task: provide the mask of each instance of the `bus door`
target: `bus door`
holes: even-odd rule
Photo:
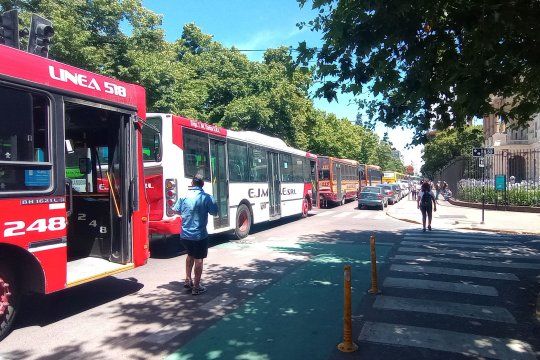
[[[317,162],[313,160],[310,160],[310,179],[312,186],[312,190],[313,194],[312,199],[312,206],[316,206],[319,207],[318,200],[319,202],[318,189],[317,168]]]
[[[71,100],[65,102],[65,157],[67,165],[74,164],[71,168],[66,168],[67,204],[68,225],[67,230],[67,243],[68,261],[73,262],[73,266],[68,266],[68,280],[86,276],[101,272],[100,264],[88,266],[90,259],[99,259],[120,264],[132,263],[132,213],[138,206],[138,200],[136,148],[134,119],[127,114],[113,110],[109,110],[104,106],[100,108],[82,101]]]
[[[279,158],[277,153],[272,152],[268,152],[269,166],[269,202],[270,218],[275,218],[281,216],[281,184],[279,170]]]
[[[337,179],[337,192],[336,197],[337,201],[341,201],[343,195],[342,194],[342,178],[343,180],[342,172],[342,168],[341,164],[337,163],[334,163],[334,172]]]
[[[210,138],[211,176],[213,195],[218,207],[218,214],[214,218],[214,228],[216,229],[229,226],[229,192],[227,172],[227,160],[225,146],[225,141]]]

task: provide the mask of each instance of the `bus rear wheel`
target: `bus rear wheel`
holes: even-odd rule
[[[242,239],[248,236],[251,227],[252,221],[252,216],[250,211],[248,207],[244,204],[240,204],[237,210],[236,219],[236,223],[235,234],[238,239]]]
[[[8,334],[12,326],[19,307],[19,295],[17,291],[17,285],[13,274],[7,264],[2,264],[2,259],[0,259],[0,341]]]

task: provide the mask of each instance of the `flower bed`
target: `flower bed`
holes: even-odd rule
[[[482,193],[484,185],[485,187],[485,201],[489,204],[494,204],[516,206],[523,206],[536,207],[540,206],[540,187],[538,183],[528,182],[524,181],[520,183],[507,183],[507,191],[496,191],[494,181],[490,179],[484,181],[472,179],[461,179],[458,184],[458,190],[456,195],[456,199],[468,202],[482,202]]]

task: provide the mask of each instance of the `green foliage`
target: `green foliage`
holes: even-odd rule
[[[409,126],[416,129],[415,144],[427,141],[426,133],[434,123],[436,130],[442,130],[451,126],[462,128],[467,118],[495,112],[524,124],[536,113],[540,111],[540,42],[538,42],[540,2],[528,0],[484,0],[422,1],[400,0],[373,1],[369,0],[323,0],[317,1],[297,0],[302,7],[309,2],[318,13],[312,21],[300,25],[322,33],[324,41],[322,49],[308,48],[304,42],[299,45],[300,59],[304,64],[313,59],[317,61],[316,78],[323,80],[317,94],[331,100],[335,98],[338,91],[352,92],[356,95],[369,90],[375,97],[360,102],[373,120],[379,120],[390,126]],[[512,105],[498,110],[492,108],[489,101],[492,95],[513,99]]]
[[[424,164],[420,170],[426,177],[432,177],[453,159],[459,156],[470,156],[473,147],[477,147],[482,146],[483,140],[482,128],[478,126],[469,126],[462,129],[450,129],[438,132],[424,147],[423,156]]]
[[[522,189],[517,187],[509,189],[505,192],[501,191],[497,191],[492,187],[486,186],[485,191],[485,200],[487,204],[494,204],[516,206],[540,206],[540,189],[531,188],[529,189]],[[470,185],[471,186],[461,186],[458,191],[457,199],[468,202],[478,203],[482,203],[482,187],[479,185],[474,186]]]
[[[292,146],[320,154],[352,159],[379,165],[388,170],[402,170],[403,164],[391,156],[392,150],[390,145],[365,128],[314,108],[309,92],[314,83],[312,71],[296,65],[287,47],[266,50],[263,62],[250,61],[245,55],[234,48],[227,48],[202,31],[194,24],[184,25],[181,37],[172,43],[165,40],[160,16],[144,8],[140,0],[10,0],[0,0],[2,11],[16,6],[21,10],[22,18],[28,21],[30,12],[39,13],[53,21],[55,29],[51,57],[72,65],[142,85],[146,90],[148,112],[169,112],[234,129],[256,131],[283,139]]]

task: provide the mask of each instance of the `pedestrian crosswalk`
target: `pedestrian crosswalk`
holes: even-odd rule
[[[386,212],[382,211],[370,210],[341,211],[335,211],[330,210],[326,211],[321,211],[315,214],[316,217],[336,218],[347,219],[366,219],[381,220],[388,219]]]
[[[410,356],[403,354],[403,358],[414,357],[420,348],[425,359],[431,357],[426,351],[447,352],[445,359],[451,359],[454,353],[458,359],[463,355],[479,358],[508,359],[536,359],[534,348],[518,336],[518,326],[512,305],[504,296],[523,287],[529,272],[540,274],[540,253],[534,247],[525,245],[518,238],[478,233],[444,231],[422,232],[409,230],[404,235],[393,256],[385,278],[381,279],[383,295],[377,296],[371,306],[373,310],[367,312],[358,340],[362,342],[403,347],[403,351],[411,351]],[[474,326],[459,326],[459,324],[474,324]]]

